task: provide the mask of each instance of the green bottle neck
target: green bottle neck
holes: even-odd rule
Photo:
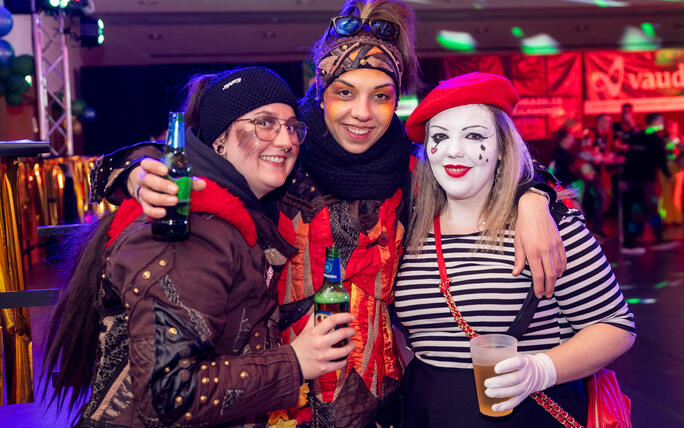
[[[169,117],[169,124],[166,143],[167,149],[185,149],[185,137],[184,114],[181,112],[172,112]]]

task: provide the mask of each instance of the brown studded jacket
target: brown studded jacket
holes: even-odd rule
[[[235,205],[226,190],[211,182],[207,189],[193,194],[190,238],[180,242],[157,241],[152,238],[149,221],[141,215],[136,202],[130,200],[120,208],[110,230],[111,239],[104,255],[98,306],[101,318],[100,353],[90,399],[84,407],[79,425],[88,427],[151,426],[264,426],[266,412],[296,405],[302,374],[291,346],[279,346],[277,288],[277,278],[287,258],[296,252],[278,233],[276,228],[263,213]],[[195,206],[200,193],[206,198],[204,206]]]

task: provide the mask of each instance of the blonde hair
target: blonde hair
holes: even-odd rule
[[[525,143],[521,138],[509,116],[499,108],[491,105],[479,104],[492,113],[496,124],[496,135],[500,159],[497,164],[495,175],[489,197],[478,218],[485,222],[485,230],[481,231],[479,243],[484,244],[487,237],[493,237],[496,246],[486,245],[486,250],[502,251],[504,239],[510,226],[514,223],[517,217],[517,207],[515,203],[515,196],[518,185],[531,181],[533,174],[533,162]],[[447,197],[445,192],[436,180],[427,157],[426,147],[429,136],[426,132],[426,139],[420,152],[412,180],[411,210],[406,248],[407,253],[416,253],[420,252],[428,234],[432,229],[434,218],[442,213],[446,206]],[[429,125],[429,120],[426,124],[426,131]]]
[[[420,70],[415,48],[415,30],[416,20],[415,13],[409,5],[400,0],[347,0],[340,11],[340,15],[351,15],[358,9],[358,16],[364,20],[369,18],[386,20],[395,24],[400,28],[398,40],[392,42],[401,52],[403,67],[400,92],[407,93],[411,88],[422,87],[419,76]],[[316,63],[315,59],[320,57],[325,52],[329,29],[326,30],[312,48],[309,57]]]

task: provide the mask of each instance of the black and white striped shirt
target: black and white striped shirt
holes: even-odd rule
[[[545,351],[566,341],[583,328],[601,321],[635,333],[635,324],[612,270],[599,245],[584,225],[583,217],[576,211],[570,211],[558,226],[567,253],[567,269],[556,284],[553,298],[541,300],[530,326],[519,342],[518,351],[522,353],[535,353]],[[442,235],[442,246],[448,275],[451,279],[450,291],[459,310],[470,326],[478,333],[505,333],[521,307],[532,281],[528,266],[518,278],[511,275],[514,262],[513,237],[504,240],[504,254],[470,251],[479,239],[478,233],[464,235]],[[395,303],[398,317],[409,333],[409,338],[418,358],[424,362],[438,367],[471,368],[468,339],[453,318],[439,287],[440,277],[436,258],[434,235],[430,233],[420,254],[406,254],[400,264],[395,291]]]

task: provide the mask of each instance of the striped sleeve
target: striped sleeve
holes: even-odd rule
[[[562,277],[557,281],[554,293],[561,313],[575,331],[599,322],[613,325],[635,334],[635,324],[633,315],[629,309],[613,272],[601,248],[590,232],[586,229],[582,216],[576,211],[570,211],[568,215],[561,221],[559,227],[565,246],[567,258],[567,268]]]

